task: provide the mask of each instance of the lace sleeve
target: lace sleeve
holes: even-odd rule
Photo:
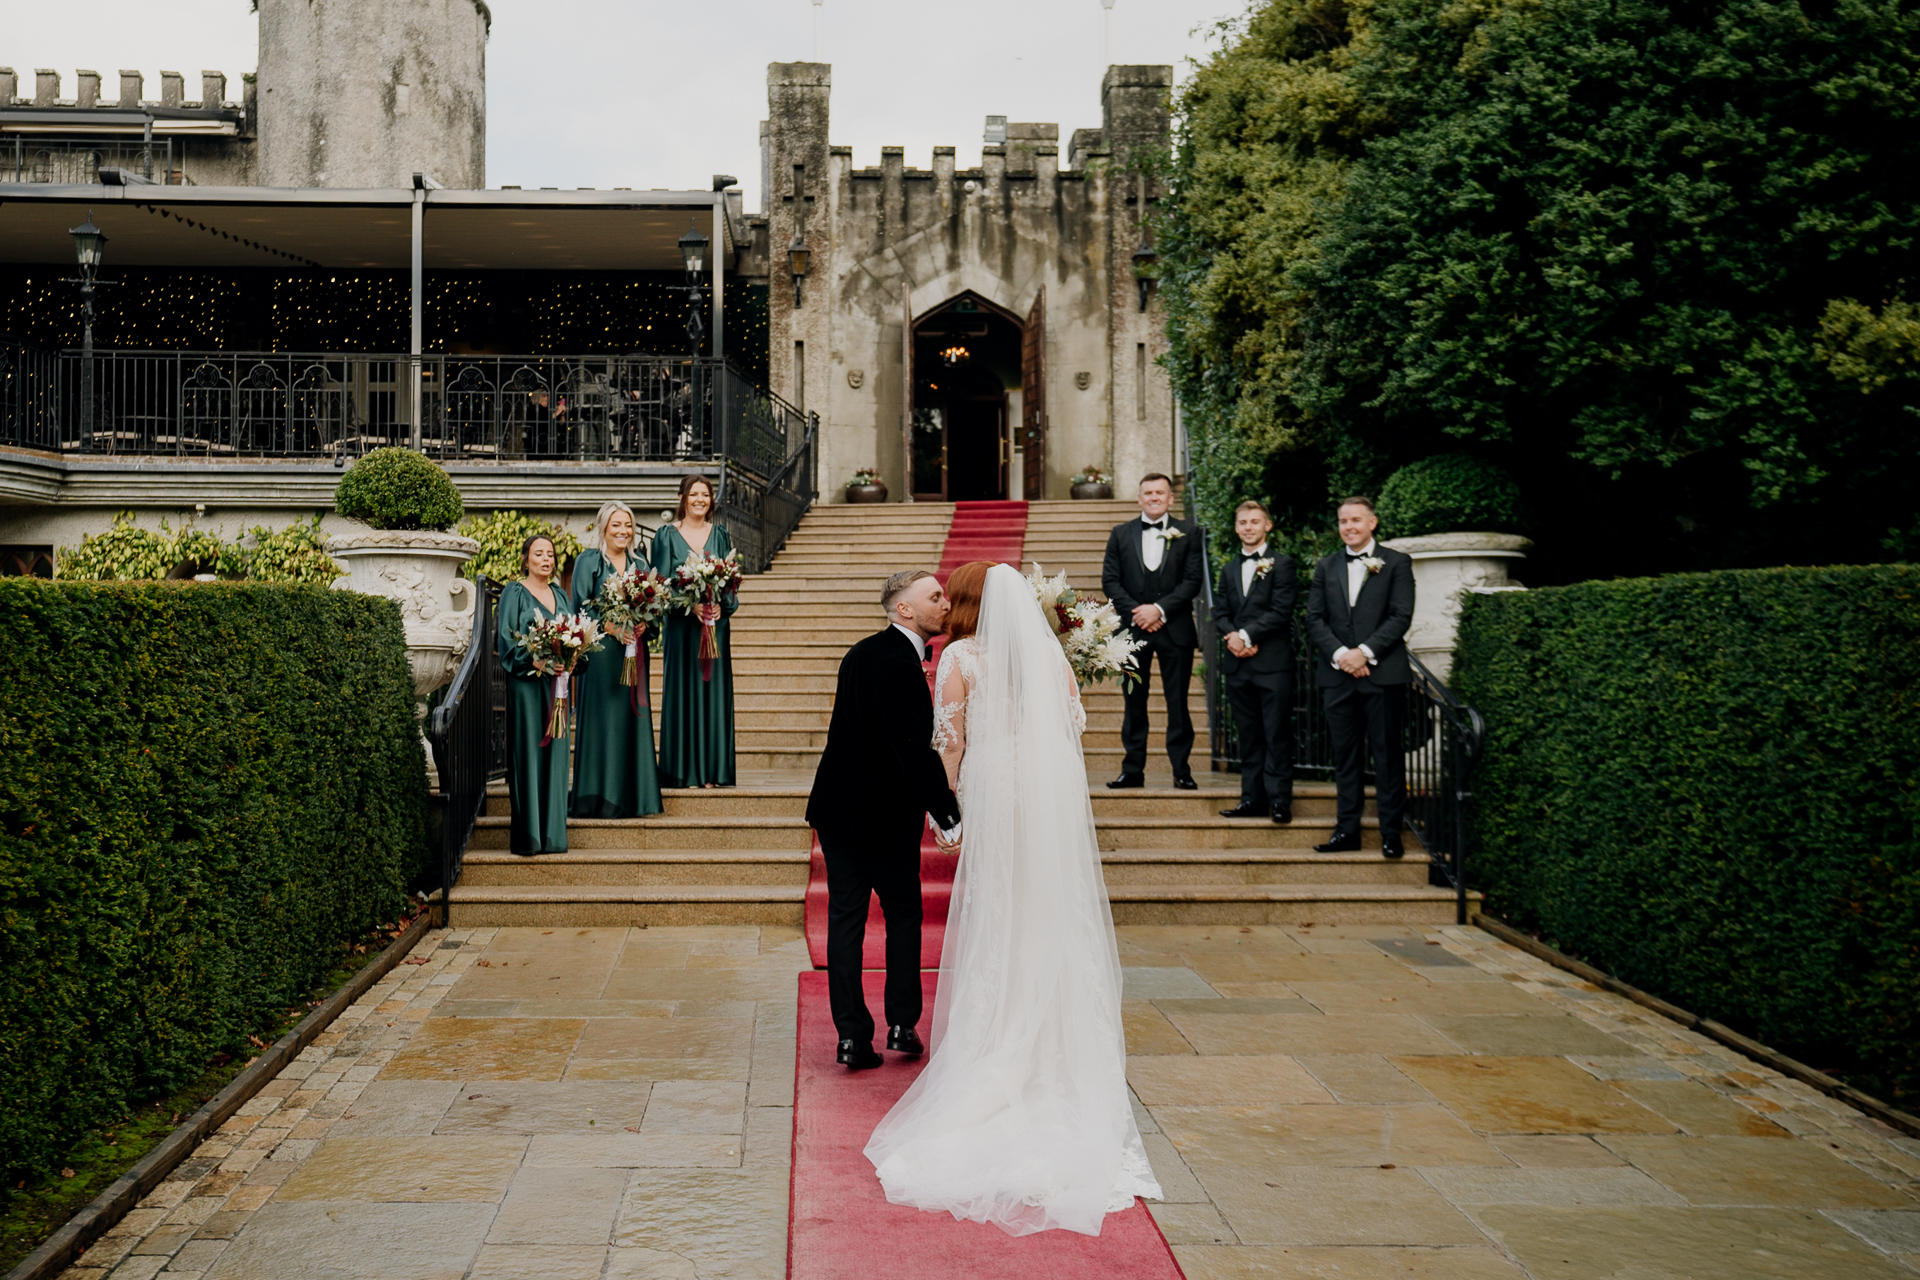
[[[943,755],[963,751],[965,740],[965,706],[969,685],[961,660],[959,641],[944,650],[936,675],[935,688],[935,717],[932,747]]]
[[[1063,654],[1063,671],[1066,677],[1069,694],[1069,721],[1076,737],[1084,735],[1086,728],[1086,714],[1079,687],[1070,664],[1066,662]]]

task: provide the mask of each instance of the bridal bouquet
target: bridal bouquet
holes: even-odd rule
[[[540,745],[545,746],[566,735],[568,690],[571,674],[587,652],[597,644],[602,634],[597,621],[583,613],[536,618],[524,635],[516,633],[513,637],[534,661],[546,663],[552,669],[551,708],[546,735]]]
[[[602,583],[598,598],[601,616],[610,627],[632,632],[633,638],[626,641],[621,683],[629,687],[631,704],[635,710],[648,708],[647,642],[644,633],[664,615],[671,602],[668,583],[654,571],[635,564]]]
[[[1078,681],[1084,685],[1117,678],[1125,685],[1135,678],[1130,668],[1132,657],[1144,644],[1123,632],[1120,620],[1112,604],[1105,602],[1082,602],[1070,587],[1064,572],[1048,579],[1037,561],[1026,578]]]
[[[737,550],[717,559],[695,551],[676,569],[671,580],[670,604],[696,613],[700,606],[718,606],[725,600],[736,595],[742,580],[742,571]],[[701,619],[702,630],[699,657],[703,680],[711,680],[712,664],[719,654],[715,624]]]

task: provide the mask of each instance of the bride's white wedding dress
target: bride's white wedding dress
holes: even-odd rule
[[[1085,720],[1072,672],[1019,571],[1000,564],[987,574],[977,635],[948,645],[938,668],[935,746],[948,755],[963,746],[957,789],[963,817],[962,848],[946,929],[928,1065],[865,1146],[890,1202],[995,1225],[1017,1236],[1058,1227],[1097,1236],[1106,1213],[1126,1208],[1139,1196],[1160,1197],[1129,1103],[1121,1011],[1121,972],[1098,851],[1080,742]]]

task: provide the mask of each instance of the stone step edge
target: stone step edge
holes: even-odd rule
[[[1426,886],[1362,885],[1238,885],[1117,885],[1108,887],[1109,901],[1124,902],[1190,901],[1230,902],[1237,901],[1293,902],[1357,902],[1361,901],[1452,902],[1456,896],[1452,889]],[[1480,893],[1469,891],[1469,901],[1476,904],[1481,901]]]
[[[676,903],[681,902],[804,903],[805,885],[651,885],[629,886],[571,885],[567,886],[456,886],[449,897],[453,904],[598,902],[603,903]],[[1235,885],[1109,885],[1108,900],[1123,903],[1151,902],[1454,902],[1453,890],[1423,886],[1341,885]],[[1482,895],[1470,891],[1469,900],[1477,905]]]
[[[1201,786],[1198,790],[1188,791],[1165,786],[1152,786],[1140,788],[1110,789],[1099,783],[1089,785],[1089,798],[1109,798],[1117,801],[1147,798],[1205,800],[1234,799],[1240,794],[1237,786]],[[786,799],[810,797],[810,786],[767,786],[743,785],[717,788],[662,788],[662,798],[710,798],[733,797]],[[1333,783],[1295,782],[1294,798],[1336,798],[1337,792]],[[503,798],[509,794],[505,782],[495,781],[488,784],[488,797]],[[1373,787],[1365,788],[1366,797],[1373,797]],[[1245,819],[1239,821],[1259,821],[1263,819]]]
[[[505,903],[623,902],[642,903],[716,902],[749,903],[805,903],[806,885],[661,885],[616,886],[587,885],[539,886],[456,886],[450,896],[452,904]]]
[[[746,863],[767,864],[807,864],[811,860],[809,850],[621,849],[620,848],[571,850],[522,855],[499,849],[470,850],[464,855],[463,866],[653,865],[700,864],[716,865]]]

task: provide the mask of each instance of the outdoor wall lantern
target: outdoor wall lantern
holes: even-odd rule
[[[96,275],[102,263],[107,236],[91,221],[92,209],[82,226],[71,229],[79,275],[66,281],[79,284],[82,303],[83,333],[81,379],[81,439],[91,444],[95,425],[94,410],[94,370],[92,326],[96,316],[94,297],[96,285],[113,282],[99,280]]]
[[[689,298],[689,315],[686,326],[692,355],[698,358],[705,325],[701,317],[701,277],[705,270],[706,256],[711,241],[699,231],[691,218],[689,229],[677,242],[685,265],[687,282],[685,289]]]
[[[810,263],[810,252],[803,238],[797,235],[788,250],[790,271],[794,286],[794,306],[798,309],[802,304],[802,286],[804,277],[808,274]]]
[[[1139,296],[1139,308],[1142,313],[1147,310],[1156,281],[1148,272],[1157,260],[1157,254],[1144,233],[1142,243],[1131,256],[1134,266]]]

